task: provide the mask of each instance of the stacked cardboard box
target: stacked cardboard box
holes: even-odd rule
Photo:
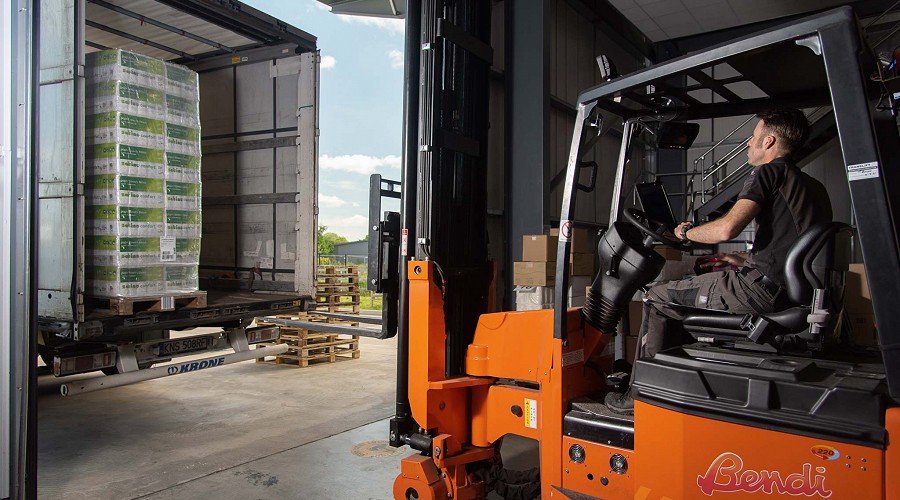
[[[844,300],[844,305],[847,315],[845,320],[849,321],[853,332],[853,339],[855,344],[869,346],[877,345],[877,334],[873,308],[864,264],[850,264],[846,277],[846,282]]]
[[[522,249],[523,259],[513,264],[513,282],[517,287],[516,310],[544,309],[553,307],[554,295],[554,285],[556,274],[558,239],[558,232],[554,230],[548,235],[523,235]],[[570,272],[569,287],[567,294],[569,305],[573,307],[583,306],[585,299],[584,290],[593,277],[595,257],[589,246],[589,231],[576,228],[573,232],[569,264]]]
[[[112,49],[89,54],[87,58],[87,93],[85,128],[86,152],[86,204],[88,264],[87,275],[91,294],[109,297],[141,297],[198,290],[198,272],[200,241],[200,169],[199,90],[197,74],[187,68],[127,51]],[[168,100],[178,99],[180,107],[170,114]]]

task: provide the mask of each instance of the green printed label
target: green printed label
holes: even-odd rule
[[[199,117],[199,109],[197,101],[169,94],[165,95],[167,111],[171,113],[175,113],[180,115],[195,116]]]
[[[122,82],[119,82],[118,96],[122,98],[131,99],[145,102],[156,105],[161,106],[165,103],[165,93],[162,91],[145,87]]]
[[[165,74],[165,65],[163,61],[139,54],[126,51],[121,51],[120,63],[124,67],[131,68],[135,70],[157,75],[161,76]]]
[[[92,280],[107,281],[114,281],[122,283],[131,283],[161,281],[164,275],[164,269],[160,266],[136,267],[98,266],[92,266],[87,269],[88,275]]]
[[[177,238],[176,241],[176,249],[175,247],[177,253],[199,253],[201,248],[201,240],[194,238]]]
[[[117,64],[118,62],[119,51],[114,49],[91,53],[86,55],[86,63],[88,67],[96,67]]]
[[[119,82],[111,80],[97,83],[88,88],[87,93],[89,97],[103,97],[116,96]]]
[[[102,113],[89,115],[85,118],[85,125],[87,129],[115,127],[117,123],[116,118],[117,112],[106,112]]]
[[[166,125],[166,133],[169,138],[174,139],[185,140],[183,141],[199,142],[200,132],[198,128],[189,127],[168,123]]]
[[[157,193],[163,193],[163,180],[140,177],[127,176],[115,174],[103,174],[101,175],[87,176],[86,183],[89,189],[119,189],[125,191],[135,191]]]
[[[201,211],[177,210],[170,210],[172,209],[166,211],[166,222],[169,224],[192,224],[197,225],[201,223]]]
[[[200,157],[198,156],[172,152],[167,152],[166,155],[167,165],[170,167],[194,170],[199,170],[200,166]]]
[[[199,273],[198,270],[198,266],[190,265],[184,265],[180,266],[165,266],[165,277],[166,281],[176,281],[193,280],[197,279]]]
[[[165,128],[165,123],[160,120],[121,113],[119,116],[119,124],[122,128],[147,132],[150,133],[162,135]]]
[[[166,181],[166,194],[172,196],[180,196],[199,197],[201,192],[201,185],[196,183],[188,183],[172,181]]]
[[[86,207],[86,218],[89,220],[117,220],[121,222],[131,222],[162,223],[164,218],[164,209],[160,208],[131,207],[127,206],[111,205],[93,205]]]
[[[115,252],[117,249],[117,242],[118,238],[115,236],[104,236],[89,236],[86,240],[86,246],[88,250],[101,251],[108,251]]]
[[[86,152],[86,156],[88,160],[117,158],[121,160],[127,160],[163,164],[165,155],[163,150],[120,144],[107,143],[96,145],[92,148],[88,148]]]
[[[166,64],[166,75],[167,79],[176,82],[190,86],[197,86],[197,73],[185,67],[173,64]]]
[[[96,251],[123,252],[145,252],[152,253],[160,251],[160,238],[140,237],[121,237],[105,235],[88,237],[86,244],[87,249]]]

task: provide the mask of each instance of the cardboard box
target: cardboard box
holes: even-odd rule
[[[590,254],[582,254],[570,254],[570,276],[593,276],[594,272],[594,255]]]
[[[571,253],[593,254],[596,249],[592,248],[591,241],[591,231],[581,228],[573,228],[570,240]],[[558,238],[559,231],[558,228],[552,228],[549,233],[552,238]]]
[[[851,313],[845,316],[845,320],[849,320],[852,331],[853,344],[864,346],[873,346],[878,344],[876,324],[875,323],[874,314],[853,314]]]
[[[678,261],[682,260],[682,251],[667,246],[661,245],[657,245],[655,248],[656,252],[663,256],[667,261]]]
[[[846,274],[846,282],[844,300],[844,306],[849,313],[856,315],[873,314],[873,309],[870,291],[868,286],[865,268],[863,264],[850,264],[848,272]]]
[[[544,287],[554,285],[556,262],[514,262],[513,273],[513,285],[536,286]]]
[[[523,235],[522,252],[522,260],[534,262],[547,261],[556,261],[556,257],[558,242],[556,236],[542,235]]]
[[[628,307],[628,333],[632,336],[637,336],[639,333],[643,318],[643,301],[630,301]]]

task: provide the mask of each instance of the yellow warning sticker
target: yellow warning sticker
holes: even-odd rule
[[[536,400],[528,399],[524,399],[524,410],[525,426],[528,428],[536,429],[538,420],[538,404]]]

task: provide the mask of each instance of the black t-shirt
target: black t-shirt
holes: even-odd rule
[[[831,202],[823,185],[799,169],[785,157],[780,157],[767,164],[755,167],[746,180],[738,199],[749,199],[760,205],[761,211],[756,217],[757,229],[750,257],[745,265],[759,268],[767,277],[779,284],[784,285],[784,268],[787,252],[800,235],[813,225],[832,221]]]

